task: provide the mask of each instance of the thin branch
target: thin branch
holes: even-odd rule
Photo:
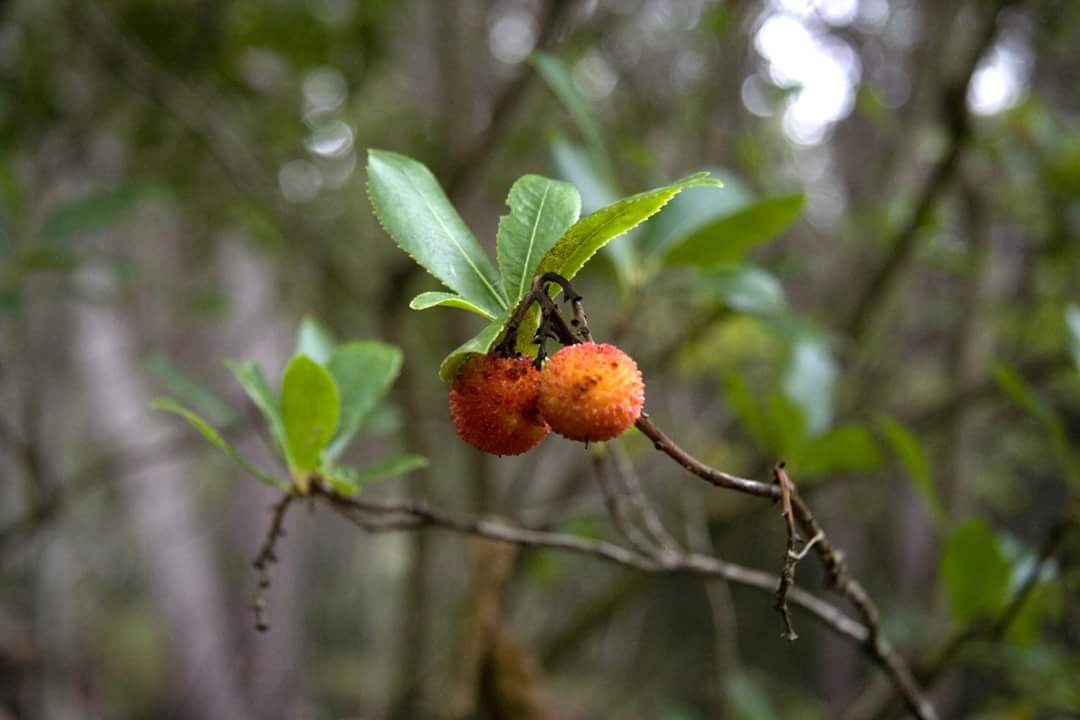
[[[379,532],[432,527],[525,547],[556,549],[591,557],[649,573],[678,573],[721,578],[733,583],[772,594],[779,580],[775,575],[694,553],[687,553],[661,561],[620,545],[561,533],[555,533],[516,526],[497,520],[463,515],[434,508],[422,502],[407,499],[347,498],[317,484],[312,489],[313,494],[326,502],[343,517],[369,532]],[[870,636],[869,630],[834,606],[804,590],[795,587],[790,594],[790,601],[836,633],[860,644],[865,644]],[[384,523],[373,521],[388,516],[391,522]]]
[[[452,197],[458,196],[484,168],[489,161],[525,97],[536,75],[530,65],[522,64],[517,76],[505,87],[494,103],[491,114],[491,121],[484,130],[459,157],[454,159],[451,170],[447,173],[445,183],[447,194]],[[539,23],[539,30],[536,48],[540,50],[550,49],[565,15],[573,4],[572,0],[549,0]]]
[[[855,607],[861,616],[868,633],[864,646],[871,659],[886,671],[909,707],[919,720],[936,720],[937,715],[933,706],[923,693],[906,663],[881,632],[879,611],[862,585],[848,574],[841,552],[833,546],[809,509],[790,487],[786,498],[788,517],[794,518],[809,537],[814,538],[813,548],[824,566],[832,587],[846,597]],[[643,412],[634,425],[653,442],[655,447],[692,474],[718,487],[775,500],[784,498],[781,485],[769,484],[732,475],[711,467],[686,452],[656,426],[647,413]],[[507,336],[496,346],[502,353],[515,346],[518,324],[533,303],[539,303],[544,317],[543,326],[563,327],[564,331],[559,338],[565,346],[581,342],[568,327],[546,292],[547,282],[557,282],[569,298],[577,294],[566,279],[547,272],[534,279],[532,290],[515,309],[508,327]],[[665,568],[678,563],[677,559],[664,557],[660,564]],[[794,596],[789,587],[784,587],[785,598]],[[779,579],[774,587],[778,587],[784,582]],[[623,548],[618,548],[620,552],[630,552]]]
[[[606,462],[607,454],[601,445],[593,450],[591,460],[593,474],[601,493],[608,514],[616,528],[626,541],[639,552],[652,557],[656,555],[656,548],[634,523],[625,495],[607,471]]]
[[[948,397],[912,415],[908,420],[910,424],[922,428],[938,427],[946,424],[959,414],[1003,395],[1000,385],[995,377],[988,376],[982,380],[962,388]],[[1056,375],[1073,370],[1074,362],[1067,353],[1059,353],[1035,356],[1015,362],[1013,366],[1017,373],[1029,384],[1038,384],[1054,378]]]
[[[1001,11],[1017,0],[996,0],[982,27],[976,34],[976,39],[956,79],[946,87],[941,100],[941,109],[946,123],[948,135],[946,147],[926,180],[909,216],[891,239],[888,255],[870,275],[853,305],[854,309],[846,328],[848,336],[857,342],[864,336],[909,265],[917,247],[921,231],[955,175],[963,152],[969,143],[972,134],[971,119],[966,106],[968,90],[981,58],[992,45],[997,35],[998,18]]]
[[[706,465],[692,456],[681,448],[655,424],[645,411],[634,424],[645,436],[652,440],[656,449],[669,456],[690,473],[718,487],[773,500],[780,500],[780,490],[777,486],[729,474]]]
[[[278,560],[275,549],[278,540],[285,536],[284,523],[289,506],[298,497],[291,492],[286,492],[279,501],[272,506],[272,521],[264,540],[253,562],[254,567],[258,573],[258,579],[255,593],[252,603],[256,630],[264,632],[270,629],[265,616],[266,603],[264,595],[271,583],[271,568]]]
[[[1035,561],[1013,595],[996,620],[990,623],[976,621],[957,633],[938,650],[930,654],[931,659],[916,668],[915,673],[919,682],[927,688],[933,688],[955,661],[964,647],[976,640],[996,641],[1005,636],[1030,599],[1047,565],[1057,553],[1069,532],[1080,524],[1080,508],[1071,508],[1051,528],[1042,542]],[[866,699],[857,703],[853,711],[846,716],[851,720],[892,716],[889,712],[897,699],[894,687],[867,690]]]
[[[833,546],[809,509],[797,494],[792,493],[790,498],[792,511],[799,525],[809,537],[818,538],[813,547],[825,568],[832,587],[847,597],[857,609],[869,633],[863,646],[871,659],[886,671],[910,710],[920,720],[935,720],[937,716],[935,709],[918,685],[909,667],[881,632],[879,612],[864,587],[848,574],[842,554]],[[781,499],[781,487],[728,474],[711,467],[690,455],[659,429],[644,411],[635,426],[653,441],[655,447],[692,474],[718,487],[775,500]]]
[[[680,552],[680,545],[665,527],[648,499],[622,444],[613,443],[611,453],[617,472],[616,478],[632,510],[637,513],[647,534],[655,545],[663,552],[672,553]]]
[[[798,639],[787,602],[788,595],[794,584],[796,566],[823,537],[821,533],[816,534],[799,549],[795,549],[800,538],[797,531],[792,506],[792,495],[794,488],[782,461],[774,467],[773,472],[776,483],[781,488],[782,515],[785,521],[786,535],[786,544],[780,580],[776,593],[776,609],[781,613],[785,626],[784,639],[791,641]]]

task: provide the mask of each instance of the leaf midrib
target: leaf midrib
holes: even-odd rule
[[[402,171],[410,185],[413,192],[418,195],[429,212],[436,220],[447,237],[453,244],[468,264],[474,271],[502,309],[506,309],[508,307],[506,302],[491,284],[472,259],[453,235],[428,200],[425,194],[419,190],[410,171],[406,169]]]
[[[517,298],[523,297],[527,278],[527,274],[526,269],[528,268],[532,251],[535,245],[535,239],[546,202],[552,183],[547,181],[544,187],[544,191],[539,204],[529,241],[519,283],[519,289],[517,294]]]

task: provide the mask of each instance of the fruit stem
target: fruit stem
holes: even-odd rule
[[[521,324],[532,305],[537,303],[540,307],[542,319],[533,342],[539,346],[537,362],[541,364],[546,354],[545,343],[548,338],[556,339],[565,346],[587,341],[591,338],[581,300],[582,296],[576,292],[566,278],[556,273],[548,272],[534,278],[530,292],[524,296],[514,311],[507,325],[506,336],[495,346],[494,351],[505,358],[516,355],[517,337]],[[547,283],[555,283],[561,287],[564,300],[571,302],[574,315],[574,320],[570,324],[562,316],[557,306],[547,292]]]

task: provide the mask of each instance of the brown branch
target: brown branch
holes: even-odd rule
[[[682,553],[677,556],[657,559],[613,543],[512,525],[499,520],[464,515],[434,508],[422,502],[408,499],[350,498],[342,496],[320,484],[312,486],[312,494],[327,503],[343,517],[369,532],[381,532],[430,527],[479,537],[520,546],[561,550],[595,558],[648,573],[687,574],[718,578],[771,594],[779,581],[775,575],[694,553]],[[802,589],[794,588],[790,596],[791,602],[834,632],[861,645],[871,636],[869,630],[834,606]]]
[[[855,607],[861,616],[868,632],[863,646],[869,657],[887,673],[911,710],[919,720],[936,720],[937,715],[933,706],[923,693],[906,663],[881,632],[879,611],[862,585],[848,574],[841,552],[833,546],[812,513],[799,496],[792,492],[789,484],[787,502],[791,504],[788,513],[814,542],[805,549],[813,548],[824,566],[832,587],[846,597]],[[736,476],[708,466],[682,449],[653,422],[644,410],[634,425],[653,442],[655,447],[692,474],[718,487],[775,500],[784,498],[782,485],[769,484]],[[565,279],[545,274],[534,279],[533,292],[515,309],[514,318],[521,317],[533,302],[541,302],[546,320],[563,320],[556,309],[544,304],[543,300],[551,301],[543,287],[547,281],[559,282],[568,297],[576,294]],[[784,600],[794,597],[789,581],[784,588]],[[580,341],[572,337],[564,345]],[[776,589],[785,582],[777,579]],[[663,562],[665,567],[675,560]]]
[[[963,152],[969,143],[972,134],[971,119],[966,103],[969,87],[980,60],[993,43],[997,35],[997,21],[1001,11],[1017,0],[996,0],[982,27],[956,79],[946,87],[941,100],[941,109],[947,128],[948,135],[946,148],[928,176],[910,214],[889,242],[890,250],[877,269],[870,273],[858,297],[853,305],[854,309],[846,327],[847,335],[856,342],[862,339],[908,267],[917,247],[921,231],[955,175]]]
[[[781,490],[782,514],[785,521],[786,536],[785,550],[780,581],[776,593],[776,608],[781,614],[785,626],[784,639],[791,641],[798,639],[787,602],[788,595],[794,584],[796,566],[823,537],[821,533],[816,534],[799,549],[795,549],[800,539],[795,524],[792,502],[793,485],[785,469],[785,465],[782,461],[773,468],[774,480]]]
[[[799,525],[808,536],[817,540],[813,547],[825,568],[832,587],[845,596],[856,607],[869,633],[863,645],[870,658],[886,672],[911,711],[920,720],[935,720],[937,715],[933,706],[923,693],[906,663],[881,632],[880,614],[865,589],[847,573],[842,554],[833,546],[809,509],[797,494],[792,493],[790,498],[792,512]],[[718,487],[775,500],[781,499],[781,488],[777,485],[768,484],[724,473],[701,462],[681,448],[655,425],[644,411],[635,426],[653,441],[655,447],[692,474]]]
[[[978,640],[996,641],[1005,636],[1031,597],[1046,566],[1057,553],[1069,532],[1080,524],[1080,508],[1073,508],[1068,511],[1052,526],[1041,544],[1035,560],[1014,594],[994,622],[976,621],[957,633],[936,651],[930,654],[930,659],[914,670],[919,683],[928,688],[934,687],[968,644]],[[854,711],[847,716],[853,720],[864,718],[890,717],[895,715],[894,708],[897,698],[893,688],[885,687],[879,689],[873,688],[865,693],[866,699],[856,704]]]
[[[617,472],[616,477],[629,505],[638,515],[646,532],[654,544],[661,552],[672,553],[680,552],[680,545],[668,531],[647,498],[624,448],[619,444],[612,444],[612,456]]]
[[[780,488],[774,485],[736,476],[713,468],[701,462],[682,449],[668,436],[658,428],[646,412],[642,412],[635,425],[645,436],[652,440],[655,448],[670,457],[690,473],[718,487],[773,500],[780,500]]]
[[[494,103],[491,114],[491,121],[484,130],[459,157],[454,159],[451,170],[447,173],[445,183],[447,194],[452,197],[458,197],[490,160],[524,99],[536,75],[529,65],[522,65],[516,77],[505,87]],[[549,0],[539,22],[539,32],[536,46],[538,50],[550,49],[563,18],[573,4],[573,0]]]
[[[278,540],[285,536],[284,523],[289,506],[298,497],[290,492],[286,492],[279,501],[272,506],[272,518],[270,526],[263,542],[253,562],[254,567],[258,573],[258,579],[255,593],[252,603],[256,630],[264,632],[270,629],[265,616],[266,603],[264,595],[271,583],[271,568],[278,560],[275,550]]]
[[[606,453],[601,445],[593,450],[591,460],[594,477],[600,490],[608,514],[616,528],[625,540],[641,554],[655,556],[655,548],[635,524],[628,507],[628,501],[621,489],[609,474],[606,467]]]

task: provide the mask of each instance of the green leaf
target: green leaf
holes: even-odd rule
[[[233,413],[229,406],[204,384],[190,376],[168,358],[160,353],[151,353],[142,359],[141,364],[144,370],[159,381],[166,389],[178,396],[185,402],[194,407],[195,411],[210,418],[211,422],[226,424],[232,420]]]
[[[883,416],[878,419],[878,427],[907,473],[939,529],[944,529],[948,522],[946,513],[936,485],[932,477],[929,459],[919,439],[911,430],[890,417]]]
[[[76,254],[68,250],[60,248],[39,245],[37,246],[24,248],[18,258],[20,268],[23,272],[28,273],[71,270],[78,265],[79,259]]]
[[[582,211],[588,214],[615,202],[620,198],[613,179],[604,175],[604,171],[598,167],[583,147],[570,141],[557,133],[550,142],[550,148],[554,165],[561,177],[575,186],[580,191]]]
[[[1023,646],[1031,646],[1039,639],[1044,623],[1059,620],[1064,609],[1064,587],[1061,581],[1058,563],[1051,557],[1043,562],[1030,593],[1010,625],[1007,635],[1009,640]],[[1018,594],[1040,562],[1040,554],[1038,549],[1030,547],[1010,535],[1002,533],[998,537],[1003,553],[1011,565],[1009,603],[1015,602]]]
[[[295,355],[305,354],[321,365],[325,365],[329,359],[337,343],[332,333],[316,319],[310,316],[306,316],[302,319],[298,333]]]
[[[994,369],[994,377],[999,386],[1013,401],[1037,420],[1046,432],[1057,460],[1065,470],[1071,484],[1080,489],[1080,464],[1073,454],[1064,421],[1052,406],[1039,397],[1035,389],[1012,367],[1003,363],[998,363]]]
[[[642,239],[641,247],[647,255],[654,257],[662,254],[693,232],[711,222],[730,215],[755,203],[755,195],[735,174],[720,168],[702,168],[723,183],[724,193],[686,193],[674,198],[662,214],[649,224]]]
[[[710,222],[688,234],[673,244],[663,257],[666,265],[690,265],[706,268],[738,263],[750,249],[763,242],[772,239],[791,225],[801,212],[805,201],[804,195],[800,193],[764,199],[735,212]]]
[[[133,187],[122,187],[115,189],[92,193],[77,199],[59,205],[47,217],[42,229],[42,236],[45,241],[52,243],[63,243],[77,236],[100,230],[120,220],[134,208],[138,196]]]
[[[807,424],[807,430],[811,437],[822,434],[831,424],[834,393],[838,371],[835,361],[825,340],[819,336],[805,333],[794,341],[782,382],[783,391],[802,411]]]
[[[427,466],[429,462],[425,457],[413,454],[402,454],[388,459],[361,471],[349,466],[341,464],[334,465],[323,471],[333,490],[343,495],[355,496],[366,486],[376,481],[401,475]]]
[[[322,451],[328,446],[336,431],[341,410],[341,402],[337,386],[330,372],[305,355],[293,356],[283,376],[281,408],[286,437],[294,470],[315,471],[320,465]]]
[[[550,143],[553,160],[560,176],[571,183],[581,192],[582,212],[591,213],[615,202],[620,198],[614,178],[609,176],[610,167],[603,167],[581,146],[570,142],[557,134]],[[620,283],[625,286],[633,280],[638,268],[638,263],[633,242],[621,242],[606,245],[604,249],[615,268]]]
[[[508,302],[501,289],[498,274],[491,262],[456,211],[431,172],[422,164],[408,157],[388,151],[370,150],[368,158],[368,192],[376,215],[385,230],[400,247],[430,273],[463,298],[493,315],[497,315],[508,307]]]
[[[1042,579],[1038,581],[1008,629],[1007,640],[1023,648],[1030,648],[1038,642],[1045,624],[1049,622],[1059,622],[1063,614],[1066,600],[1065,590],[1062,583],[1049,579]]]
[[[528,292],[539,262],[580,216],[581,200],[578,190],[568,183],[549,179],[536,175],[527,175],[518,179],[511,187],[507,201],[511,213],[502,217],[498,227],[497,242],[499,267],[506,294],[512,306]]]
[[[209,423],[196,413],[171,398],[162,397],[153,401],[151,408],[176,414],[186,420],[211,443],[223,451],[232,459],[240,465],[251,475],[265,483],[283,490],[288,489],[288,484],[283,481],[256,467],[245,458]]]
[[[981,617],[993,615],[1002,609],[1008,598],[1010,579],[1010,565],[994,532],[988,523],[982,518],[974,518],[957,527],[949,537],[942,551],[940,572],[954,619],[963,624]]]
[[[505,312],[486,326],[476,335],[448,354],[441,363],[439,371],[440,378],[445,382],[451,382],[456,375],[461,365],[471,354],[485,354],[491,349],[502,334],[509,320],[510,312]]]
[[[1080,306],[1073,304],[1068,304],[1065,309],[1065,319],[1068,341],[1068,348],[1079,371],[1080,369]]]
[[[19,222],[24,214],[26,206],[24,194],[19,180],[14,171],[9,156],[3,154],[0,158],[0,216],[7,216],[0,219],[15,223]]]
[[[606,167],[610,167],[601,131],[584,97],[578,92],[569,69],[559,58],[543,52],[535,52],[529,60],[552,91],[571,115],[576,125],[588,143],[593,154],[595,162],[602,162]],[[612,172],[605,172],[608,177],[612,176]]]
[[[398,376],[402,361],[401,351],[395,346],[375,341],[354,341],[340,346],[333,352],[327,367],[337,386],[340,397],[340,419],[333,441],[323,456],[331,461],[341,454]]]
[[[778,315],[787,310],[787,306],[783,287],[773,275],[762,269],[749,266],[720,268],[702,277],[703,285],[720,299],[727,307],[740,312],[762,315]]]
[[[879,466],[881,462],[881,453],[869,430],[862,425],[851,423],[837,427],[812,441],[797,452],[793,461],[794,470],[801,475],[818,475],[836,472],[861,472],[871,470]]]
[[[760,407],[749,384],[744,377],[735,373],[727,373],[724,378],[725,397],[729,407],[761,450],[770,449],[771,441],[768,418]]]
[[[724,685],[731,706],[734,711],[733,717],[737,720],[778,720],[785,716],[775,709],[772,698],[776,694],[771,692],[747,672],[737,671],[726,678]]]
[[[769,441],[764,448],[768,453],[776,456],[797,459],[807,446],[807,432],[803,410],[782,392],[774,389],[766,397],[764,408]]]
[[[288,466],[293,467],[278,399],[270,388],[258,363],[253,361],[240,362],[226,361],[226,365],[244,389],[248,396],[262,414],[280,451],[284,457]]]
[[[583,218],[571,227],[562,238],[547,254],[541,262],[537,273],[556,272],[571,279],[598,250],[615,238],[627,232],[657,213],[674,197],[684,190],[696,187],[720,187],[721,183],[709,177],[707,173],[697,173],[663,187],[641,193],[624,199]]]
[[[423,310],[435,307],[452,307],[466,310],[482,316],[488,319],[494,319],[494,315],[487,310],[476,305],[456,294],[443,292],[429,292],[420,293],[410,301],[409,307],[414,310]]]

